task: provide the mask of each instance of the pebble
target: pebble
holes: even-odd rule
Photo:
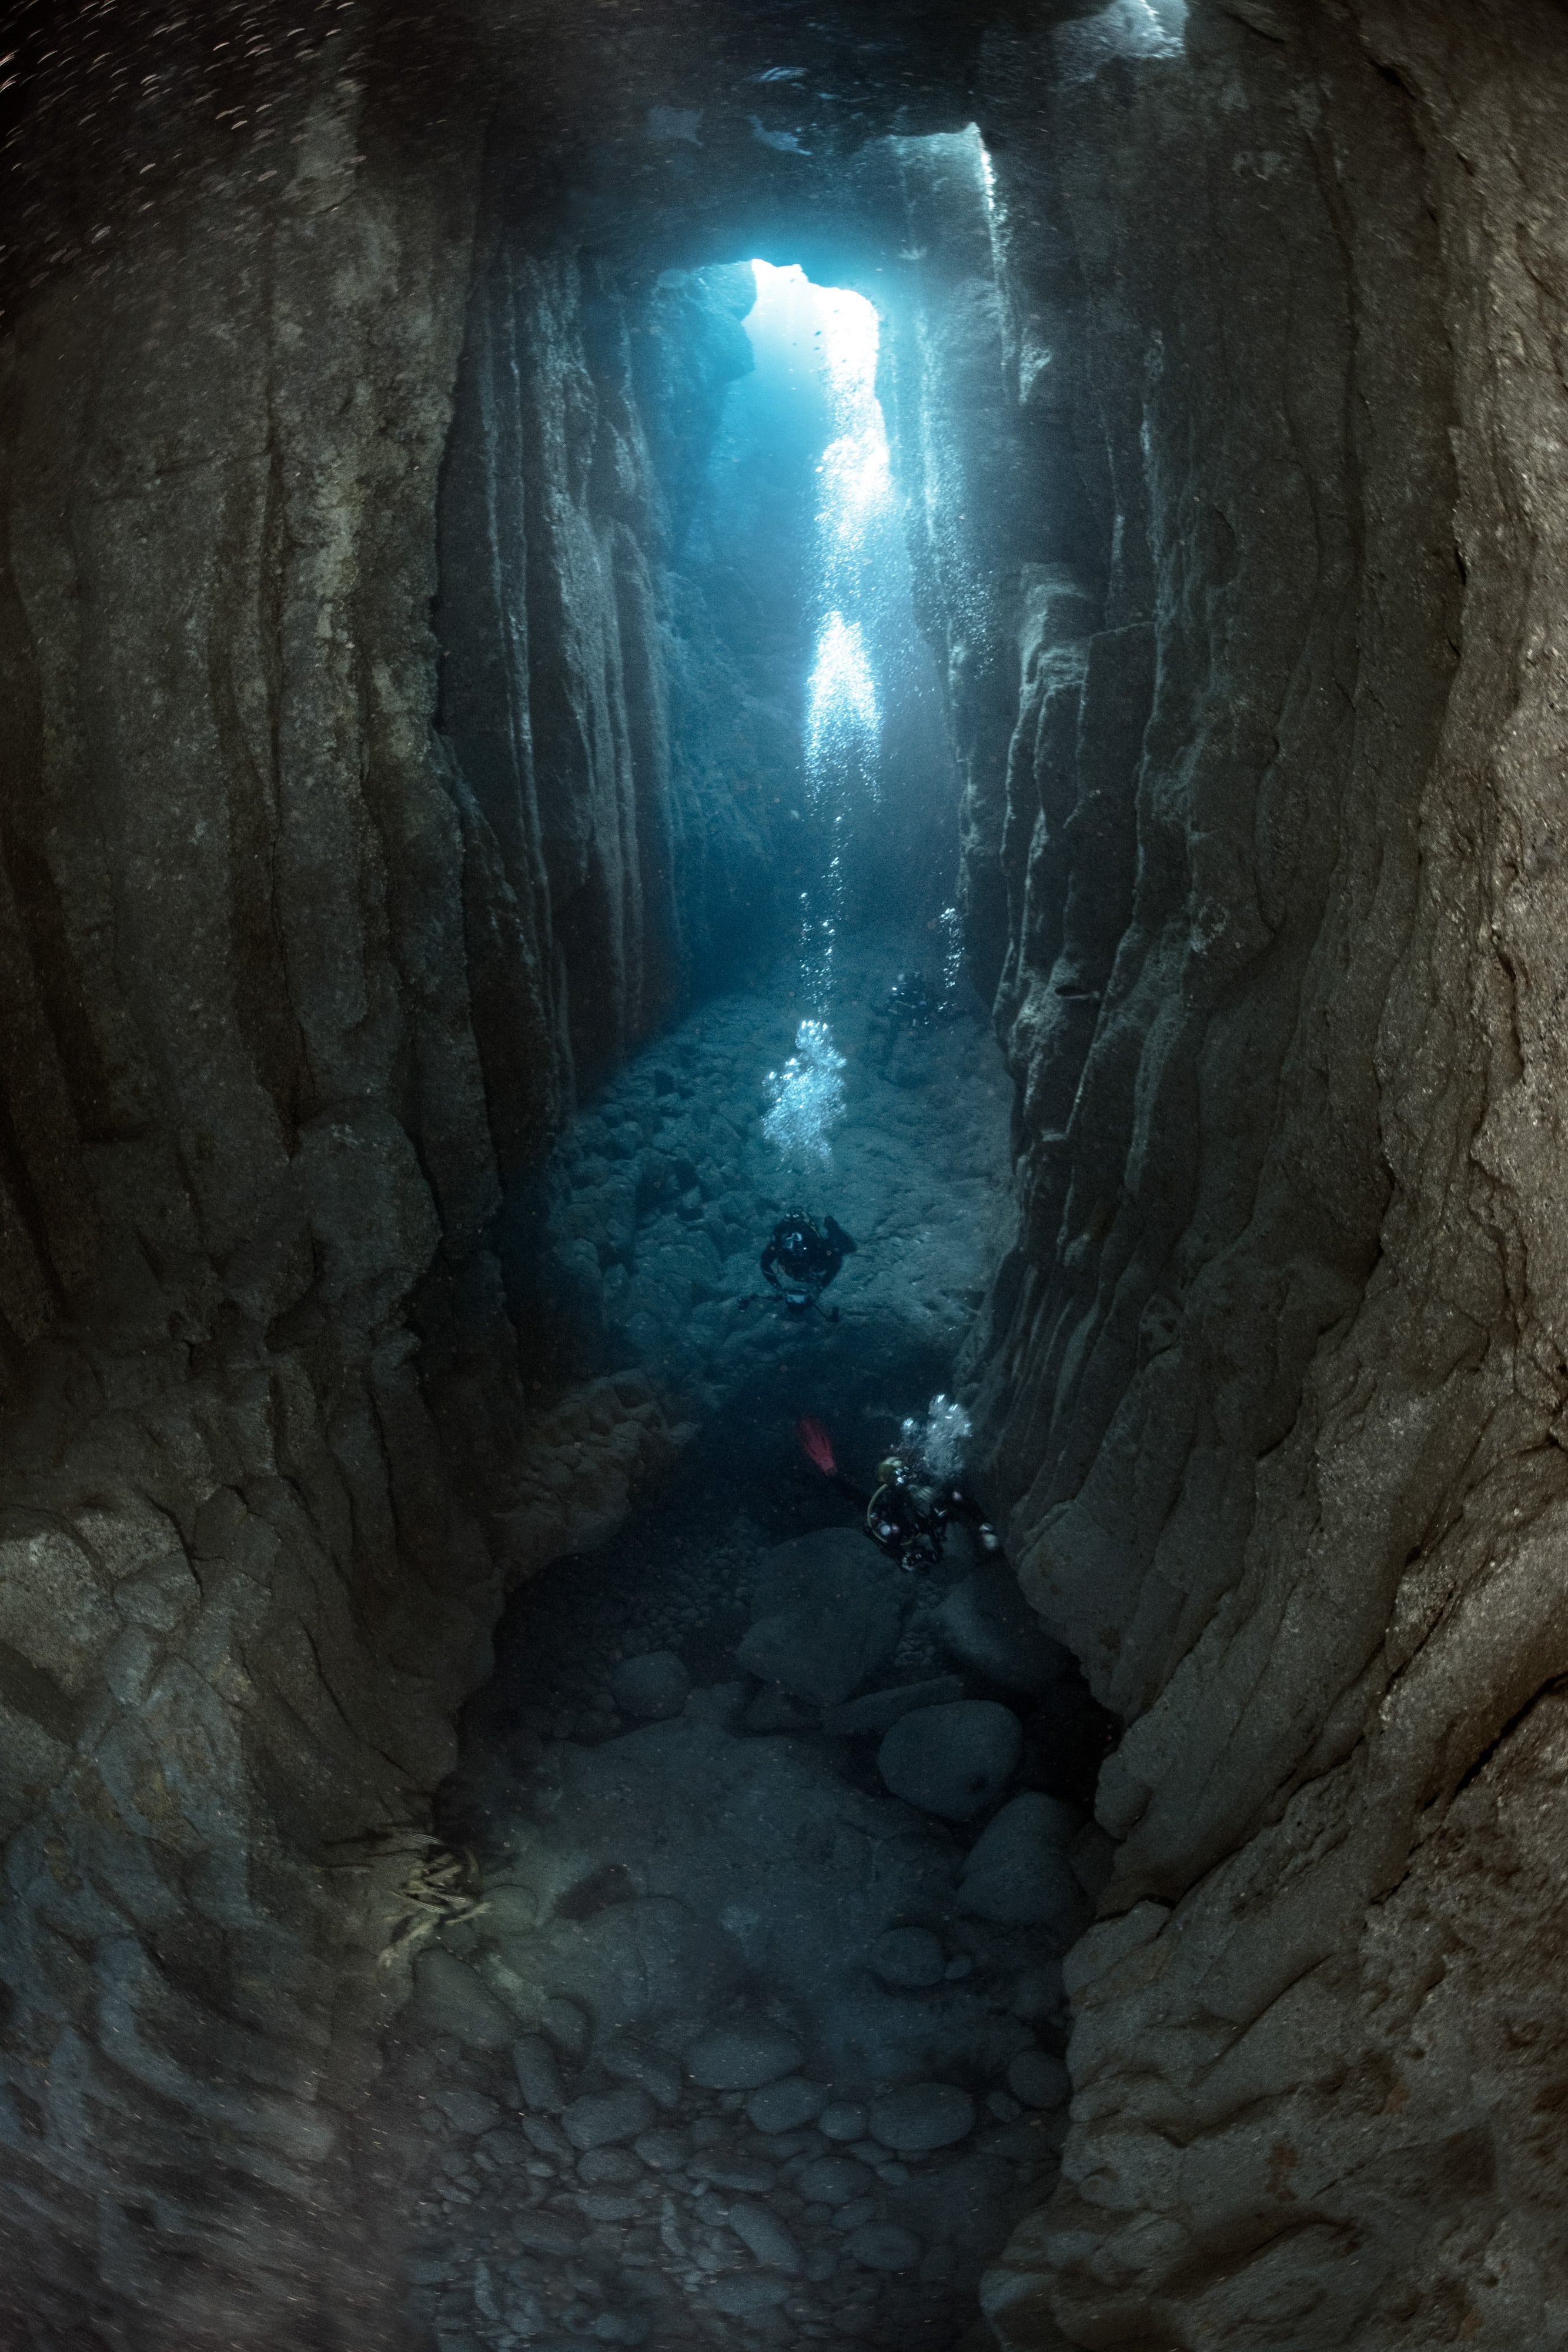
[[[868,2110],[862,2105],[846,2102],[834,2102],[824,2108],[817,2120],[817,2127],[828,2139],[838,2142],[850,2142],[862,2138],[866,2133],[869,2120]]]
[[[495,2101],[467,2089],[455,2088],[437,2095],[437,2103],[454,2126],[461,2133],[476,2137],[493,2129],[502,2122],[502,2110]]]
[[[968,2093],[958,2086],[941,2083],[924,2083],[891,2090],[873,2103],[870,2126],[876,2140],[899,2154],[921,2153],[954,2144],[967,2136],[976,2121],[976,2104]]]
[[[628,2084],[608,2092],[590,2094],[572,2102],[565,2110],[561,2120],[568,2137],[578,2150],[584,2150],[632,2137],[648,2129],[656,2120],[656,2110],[649,2095],[638,2085]]]
[[[786,2032],[765,2022],[713,2029],[689,2044],[684,2055],[687,2072],[694,2083],[709,2089],[751,2091],[796,2073],[803,2054],[798,2042]]]

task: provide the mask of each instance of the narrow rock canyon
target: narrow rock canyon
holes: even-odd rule
[[[0,2334],[33,2352],[564,2352],[568,2345],[1376,2352],[1567,2343],[1567,1926],[1568,1227],[1563,1211],[1568,864],[1568,24],[1552,0],[460,0],[436,13],[396,0],[31,0],[0,58],[0,656],[6,755],[0,835]],[[948,1497],[934,1536],[867,1542],[893,1460]],[[797,1289],[758,1258],[799,1212],[833,1263]]]

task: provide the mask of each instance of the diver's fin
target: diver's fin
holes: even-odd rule
[[[797,1433],[803,1451],[812,1462],[825,1475],[837,1475],[837,1465],[828,1432],[821,1421],[811,1417],[802,1417],[797,1421]]]

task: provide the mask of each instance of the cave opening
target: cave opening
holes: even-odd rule
[[[724,739],[716,765],[766,851],[747,878],[748,937],[714,926],[694,950],[674,1006],[610,1076],[585,1046],[574,1115],[512,1214],[512,1291],[520,1321],[545,1333],[535,1377],[608,1427],[653,1387],[675,1422],[671,1460],[635,1486],[593,1542],[549,1563],[512,1601],[435,1811],[463,1913],[405,1937],[413,1988],[389,2079],[431,2129],[409,2185],[413,2308],[438,2326],[485,2273],[491,2328],[625,2341],[956,2347],[977,2319],[979,2275],[1055,2173],[1066,2081],[1061,1957],[1088,1917],[1107,1855],[1090,1812],[1106,1725],[1070,1654],[1038,1629],[967,1477],[976,1318],[1002,1250],[1009,1194],[1009,1085],[964,952],[958,901],[960,776],[933,648],[918,620],[910,509],[916,474],[889,442],[890,315],[902,301],[904,342],[952,331],[940,300],[816,282],[799,263],[759,259],[662,270],[620,347],[664,445],[666,612],[694,655],[669,720],[672,763],[712,756],[716,702],[738,679],[750,733]],[[994,191],[974,130],[901,145],[895,169],[956,210],[988,268]],[[904,390],[925,529],[962,547],[963,420],[933,419]],[[582,1000],[605,971],[571,978],[573,1043],[604,1033]],[[683,388],[678,430],[660,425],[658,386]]]
[[[1566,24],[1558,0],[24,0],[0,64],[0,2335],[39,2352],[556,2352],[577,2342],[1181,2347],[1554,2344],[1568,2295],[1550,2214],[1564,2201],[1563,1047]],[[914,1576],[866,1540],[853,1498],[905,1432],[936,1462],[956,1417],[1017,1591],[967,1523]],[[771,306],[872,307],[885,476],[860,363],[793,400],[757,340]],[[949,1707],[982,1710],[1009,1783],[959,1820],[889,1788]],[[795,1206],[855,1240],[814,1310],[775,1297],[758,1260]],[[888,1002],[913,966],[931,1020]]]

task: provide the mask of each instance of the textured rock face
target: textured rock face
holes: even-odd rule
[[[278,97],[267,177],[188,178],[144,219],[124,160],[108,275],[74,184],[5,345],[0,642],[12,769],[0,815],[0,1351],[17,1407],[0,1496],[0,1766],[8,1893],[0,2011],[1,2309],[42,2346],[399,2340],[390,2294],[398,2154],[354,2141],[409,1856],[340,1841],[420,1814],[507,1580],[601,1530],[676,1433],[648,1391],[618,1381],[529,1412],[527,1281],[490,1244],[579,1083],[611,1065],[734,940],[762,845],[672,702],[706,697],[711,746],[741,741],[737,679],[669,589],[683,478],[728,362],[717,318],[678,384],[634,339],[691,297],[646,278],[757,247],[846,278],[918,256],[925,293],[893,305],[887,386],[966,784],[967,916],[1019,1078],[1020,1228],[984,1333],[990,1477],[1038,1608],[1130,1727],[1100,1794],[1121,1859],[1069,1973],[1079,2011],[1066,2188],[992,2277],[990,2324],[1006,2345],[1549,2343],[1562,2334],[1562,1815],[1560,1091],[1564,34],[1557,12],[1313,0],[1115,0],[1105,9],[722,12],[628,23],[601,47],[571,20],[453,19],[498,79],[427,94],[420,142],[393,136],[374,76],[325,64]],[[988,235],[944,204],[956,159],[848,161],[870,133],[959,130],[977,116],[1000,200]],[[480,188],[493,97],[520,166]]]
[[[587,1078],[653,1024],[711,937],[709,881],[729,899],[758,842],[671,760],[664,705],[670,629],[657,581],[669,526],[634,389],[583,356],[595,307],[578,270],[507,252],[475,275],[478,152],[457,140],[395,159],[351,84],[301,100],[282,190],[249,206],[228,193],[131,236],[114,275],[45,292],[7,348],[3,657],[14,764],[4,814],[5,1006],[0,1333],[15,1407],[0,1500],[0,1827],[9,1840],[4,1971],[5,2308],[64,2344],[99,2322],[129,2344],[275,2339],[287,2311],[396,2340],[396,2263],[340,2266],[324,2210],[372,2243],[383,2158],[352,2139],[375,2027],[404,1980],[374,1962],[402,1916],[411,1853],[354,1840],[424,1816],[507,1581],[601,1535],[679,1433],[635,1377],[528,1409],[522,1381],[545,1337],[507,1320],[493,1223]],[[463,648],[443,710],[429,611],[443,535]],[[723,386],[723,348],[699,352],[682,391],[696,443]]]
[[[988,1370],[994,1475],[1015,1496],[1009,1543],[1035,1601],[1130,1727],[1101,1782],[1100,1819],[1124,1841],[1098,1926],[1073,1956],[1075,2117],[1061,2192],[992,2278],[989,2312],[1005,2343],[1320,2345],[1552,2341],[1563,2324],[1562,2267],[1529,2217],[1559,2198],[1561,2038],[1545,1990],[1557,1966],[1562,1365],[1553,1187],[1559,1119],[1556,625],[1562,531],[1562,23],[1545,14],[1236,6],[1194,9],[1178,42],[1107,17],[1016,48],[993,91],[1010,347],[1026,396],[1050,358],[1064,380],[1031,429],[1077,436],[1077,511],[1103,518],[1101,564],[1047,546],[1019,600],[1020,698],[1004,810],[970,806],[1009,903],[1000,1003],[1020,1087],[1023,1224]]]

